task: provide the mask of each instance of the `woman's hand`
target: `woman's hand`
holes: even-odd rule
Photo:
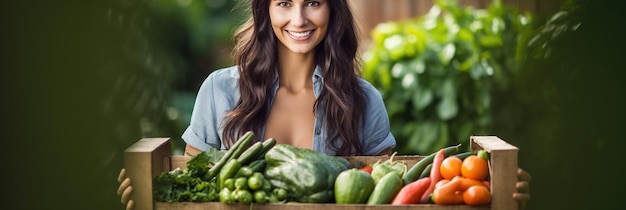
[[[132,193],[131,179],[125,176],[125,169],[123,168],[120,172],[119,176],[118,177],[118,181],[120,185],[117,191],[117,194],[121,196],[121,202],[122,204],[126,204],[126,210],[130,210],[133,209],[134,204],[134,200],[130,200],[130,196]]]
[[[530,190],[529,183],[531,179],[531,177],[529,173],[520,168],[518,168],[517,173],[518,177],[518,181],[516,184],[517,192],[513,194],[513,198],[519,202],[519,209],[525,209],[527,203],[530,199]]]

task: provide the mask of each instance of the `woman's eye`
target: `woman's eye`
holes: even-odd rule
[[[282,8],[287,7],[289,6],[289,3],[287,2],[282,2],[278,3],[279,8],[280,7],[284,7]]]
[[[312,2],[307,2],[306,6],[313,7],[321,6],[320,5],[320,3],[316,1],[310,1]]]

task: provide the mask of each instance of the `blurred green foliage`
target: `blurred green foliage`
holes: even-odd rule
[[[626,183],[619,171],[625,145],[623,123],[626,118],[626,96],[622,93],[626,88],[626,71],[623,60],[623,52],[626,47],[626,22],[624,22],[623,1],[615,0],[569,0],[563,6],[561,10],[548,17],[527,42],[527,56],[522,60],[523,67],[512,79],[512,88],[497,94],[502,100],[495,101],[494,130],[497,135],[519,147],[519,165],[532,174],[531,189],[532,199],[527,209],[609,209],[622,203],[623,197],[621,193]]]
[[[392,130],[398,142],[397,151],[402,154],[429,154],[445,146],[460,143],[466,144],[470,135],[486,135],[491,133],[493,90],[509,88],[512,74],[519,69],[520,56],[524,55],[525,42],[534,30],[533,17],[530,13],[523,14],[499,1],[494,1],[485,9],[477,9],[460,5],[456,0],[437,0],[427,14],[410,20],[380,23],[372,31],[373,44],[364,54],[363,76],[382,92],[389,116]]]
[[[118,25],[125,35],[123,39],[125,55],[135,68],[124,71],[108,71],[111,80],[115,81],[113,88],[117,90],[107,98],[111,101],[118,101],[126,99],[124,110],[112,110],[112,112],[120,112],[126,110],[132,110],[129,114],[138,116],[126,123],[124,130],[130,132],[140,132],[140,136],[134,138],[126,136],[130,143],[141,137],[171,137],[174,154],[182,154],[185,145],[180,137],[188,125],[196,94],[201,83],[211,71],[231,63],[228,51],[231,45],[230,38],[235,27],[243,19],[241,11],[235,9],[237,1],[148,0],[144,1],[121,1],[119,6],[109,11],[109,17],[113,24]]]
[[[123,209],[116,191],[119,184],[117,178],[124,161],[123,151],[142,137],[171,137],[175,144],[180,141],[182,130],[186,127],[198,84],[209,71],[229,62],[227,56],[218,56],[230,42],[230,32],[241,19],[237,17],[240,13],[231,11],[237,1],[132,0],[94,1],[63,0],[57,1],[2,2],[0,8],[0,24],[2,28],[0,65],[3,69],[0,83],[3,100],[2,107],[4,150],[0,153],[6,169],[1,178],[7,181],[8,196],[2,197],[2,206],[9,209]]]

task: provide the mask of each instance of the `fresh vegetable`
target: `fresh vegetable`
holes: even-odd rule
[[[390,205],[418,204],[423,194],[430,185],[431,181],[431,177],[426,177],[409,183],[403,186],[401,190],[397,194],[392,201]]]
[[[471,155],[475,155],[478,153],[475,151],[467,151],[469,152],[465,152],[453,155],[462,160],[463,160],[467,157]]]
[[[277,188],[273,190],[273,193],[276,198],[280,201],[288,199],[288,193],[285,189],[279,188]]]
[[[270,193],[272,190],[273,189],[270,182],[266,179],[264,179],[263,182],[262,190],[266,192],[266,193]]]
[[[476,152],[476,155],[481,158],[485,160],[489,160],[489,153],[485,150],[478,150],[480,151]]]
[[[261,190],[262,191],[254,191],[253,195],[255,204],[256,203],[258,203],[262,204],[267,202],[268,201],[268,197],[266,192]]]
[[[153,179],[153,183],[154,189],[153,194],[155,201],[166,202],[183,202],[187,201],[196,202],[206,202],[217,201],[219,198],[219,190],[216,179],[205,181],[199,177],[193,175],[189,170],[176,169],[168,172],[164,172],[160,174]]]
[[[235,201],[233,194],[231,190],[227,188],[224,188],[220,191],[219,196],[219,201],[222,203],[227,204],[231,204],[235,203],[236,199]]]
[[[460,180],[459,189],[460,190],[462,191],[467,189],[472,186],[482,186],[489,187],[489,186],[488,182],[484,181],[479,181],[474,179],[461,177],[456,177],[452,179],[456,179]]]
[[[265,179],[263,175],[259,172],[255,172],[252,176],[248,178],[248,185],[249,189],[254,190],[262,190],[263,186],[264,179]]]
[[[220,160],[220,159],[226,152],[211,147],[208,151],[204,151],[195,155],[193,155],[191,159],[186,163],[187,168],[186,170],[191,176],[198,177],[203,177],[207,172],[210,164],[213,164]]]
[[[419,177],[420,178],[429,177],[430,175],[430,174],[432,167],[432,163],[430,164],[428,164],[425,169],[424,169]]]
[[[204,180],[209,180],[216,176],[221,170],[224,165],[232,159],[237,159],[250,143],[254,137],[254,132],[250,131],[241,136],[238,140],[219,160],[216,164],[208,170],[204,177]]]
[[[465,159],[467,156],[471,155],[475,155],[478,153],[474,151],[469,151],[471,152],[465,152],[452,155],[462,160]],[[419,177],[420,178],[422,178],[430,176],[430,172],[432,167],[432,163],[430,164],[428,164]],[[452,156],[446,156],[446,158],[450,157]],[[459,170],[459,177],[460,175],[460,168]]]
[[[289,196],[288,200],[292,201],[310,203],[323,203],[332,201],[334,198],[334,188],[335,180],[340,172],[347,170],[350,164],[346,159],[339,157],[326,155],[315,151],[311,149],[299,148],[284,144],[277,144],[265,154],[266,166],[264,175],[274,188],[280,188],[286,190]]]
[[[262,145],[263,147],[261,152],[256,155],[253,159],[259,160],[260,159],[264,159],[265,152],[266,154],[271,148],[275,146],[277,142],[276,139],[272,138],[269,138],[264,141],[263,141]]]
[[[244,150],[238,158],[238,161],[243,165],[247,165],[251,162],[255,160],[254,158],[259,154],[262,152],[263,148],[262,142],[256,142],[251,145],[251,146]]]
[[[156,201],[165,202],[183,202],[187,201],[198,202],[204,202],[217,201],[219,198],[218,194],[220,190],[216,179],[203,180],[203,178],[208,170],[209,163],[217,162],[224,154],[225,152],[212,148],[207,151],[204,151],[194,156],[186,163],[187,168],[184,170],[178,168],[171,171],[164,172],[156,176],[153,180],[153,196]]]
[[[451,179],[455,177],[456,176],[461,176],[461,166],[463,161],[458,157],[456,156],[450,156],[445,158],[441,164],[440,169],[439,168],[441,175],[444,179]]]
[[[405,185],[414,181],[418,179],[422,172],[427,166],[429,164],[431,164],[437,152],[435,152],[423,158],[410,168],[409,168],[403,176],[403,180]],[[446,156],[457,153],[461,145],[460,143],[459,145],[446,147],[447,148],[442,148],[446,151],[444,153]]]
[[[370,195],[375,186],[374,180],[370,174],[364,171],[354,168],[352,168],[341,172],[337,177],[335,181],[334,188],[334,192],[335,202],[338,204],[363,204],[367,202]]]
[[[267,162],[263,159],[258,159],[260,160],[256,160],[250,163],[248,166],[253,172],[261,172],[265,169],[266,163]]]
[[[360,168],[360,170],[362,170],[370,174],[372,173],[373,167],[371,165],[367,165]]]
[[[436,154],[433,160],[430,176],[431,180],[431,182],[429,186],[425,192],[423,194],[420,200],[420,203],[428,203],[430,199],[430,195],[433,191],[435,187],[435,184],[442,179],[441,173],[440,172],[440,168],[443,161],[445,157],[444,155],[445,151],[444,149],[440,149]]]
[[[249,177],[255,172],[248,166],[241,166],[236,173],[234,177],[236,178],[239,177]]]
[[[449,179],[444,179],[440,180],[440,181],[436,183],[435,188],[436,189],[449,182],[451,180]]]
[[[464,204],[464,192],[470,188],[477,186],[484,187],[488,190],[486,186],[482,181],[478,181],[473,179],[461,177],[454,177],[452,180],[438,184],[433,193],[433,200],[435,204]],[[478,198],[478,195],[475,202],[479,202],[476,200],[484,200],[484,197]]]
[[[461,169],[461,173],[463,177],[465,177],[481,181],[486,179],[489,173],[488,164],[487,160],[481,158],[476,155],[471,155],[466,158],[463,161]]]
[[[490,192],[488,188],[482,185],[476,185],[470,187],[466,190],[463,193],[463,200],[465,204],[470,205],[482,205],[487,204],[490,202],[491,198]]]
[[[236,190],[247,190],[249,189],[248,184],[248,179],[245,177],[238,177],[240,178],[236,178],[234,183],[235,189]]]
[[[459,179],[452,179],[452,180],[438,187],[433,191],[432,195],[432,199],[435,204],[447,205],[458,204],[464,204],[463,198],[462,191],[465,190],[460,188],[461,180]]]
[[[253,195],[249,192],[251,191],[245,190],[236,190],[237,195],[236,196],[238,203],[245,204],[250,204],[254,200]]]
[[[394,158],[396,153],[394,152],[388,160],[383,161],[379,161],[373,164],[372,166],[372,170],[371,174],[376,184],[382,177],[391,172],[395,172],[399,174],[401,177],[407,170],[407,168],[405,164],[400,162],[393,161],[393,157]]]
[[[226,179],[231,178],[233,178],[235,175],[239,170],[241,166],[240,162],[236,159],[232,159],[219,171],[218,178],[218,185],[220,189],[226,188],[225,187],[225,183]]]
[[[390,204],[396,195],[403,187],[403,182],[401,176],[397,173],[391,172],[381,178],[372,191],[367,201],[367,204]]]
[[[234,186],[235,180],[234,178],[229,178],[224,181],[224,185],[225,187],[230,189],[231,190],[235,190],[235,184]]]

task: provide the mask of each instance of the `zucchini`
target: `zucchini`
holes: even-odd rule
[[[405,173],[403,177],[404,185],[405,185],[414,181],[417,180],[422,173],[428,165],[428,164],[432,164],[434,157],[435,156],[437,152],[435,152],[425,157],[419,161],[414,165]],[[459,144],[455,146],[451,146],[444,148],[444,154],[447,156],[455,153],[458,152],[459,148],[460,148],[461,144]]]
[[[390,172],[382,177],[375,186],[368,199],[367,204],[390,204],[400,190],[403,186],[403,182],[402,178],[398,173],[394,172]]]
[[[220,171],[218,175],[218,179],[219,189],[222,189],[226,187],[224,183],[229,178],[233,178],[235,175],[239,170],[241,166],[240,162],[236,159],[231,159]]]
[[[208,181],[210,180],[218,174],[223,166],[232,159],[237,159],[250,143],[254,137],[254,132],[250,131],[241,136],[238,140],[220,159],[213,167],[211,167],[205,175],[203,180]]]

